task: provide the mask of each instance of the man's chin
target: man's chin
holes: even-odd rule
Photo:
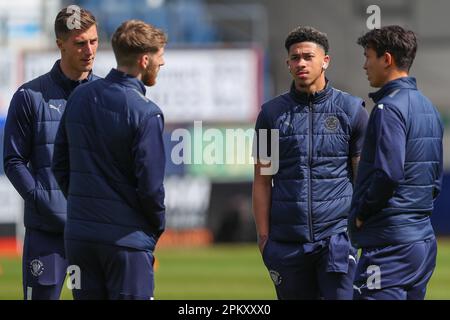
[[[93,63],[88,63],[90,64],[85,64],[80,66],[80,70],[82,70],[84,72],[90,72],[93,68]]]
[[[87,72],[91,72],[92,70],[92,66],[87,67],[85,66],[83,67],[81,67],[77,70],[80,70],[78,71],[84,73]]]
[[[381,88],[382,86],[382,85],[375,82],[369,81],[370,86],[374,88]]]
[[[309,88],[311,84],[311,82],[309,81],[297,81],[296,83],[296,87],[299,88]]]
[[[142,79],[142,81],[146,87],[147,86],[150,87],[156,84],[156,79],[144,79],[146,78]]]

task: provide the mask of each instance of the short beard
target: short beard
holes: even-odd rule
[[[145,85],[150,87],[151,86],[155,85],[156,81],[156,74],[155,76],[151,69],[152,65],[149,65],[146,70],[146,71],[142,77],[142,81]]]

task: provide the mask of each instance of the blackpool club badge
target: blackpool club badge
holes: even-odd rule
[[[278,272],[274,270],[270,270],[270,272],[269,270],[270,276],[272,280],[276,286],[280,285],[282,281],[282,277],[281,276]]]
[[[325,125],[326,129],[327,129],[334,132],[337,131],[337,130],[339,126],[339,119],[335,116],[330,116],[326,118],[324,122],[325,122]]]
[[[37,277],[41,275],[44,271],[44,267],[43,263],[39,260],[37,259],[35,259],[30,262],[30,269],[33,276]]]

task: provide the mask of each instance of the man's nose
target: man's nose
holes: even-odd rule
[[[304,68],[306,65],[306,60],[304,59],[300,59],[298,65],[299,67]]]
[[[93,49],[94,46],[92,44],[88,43],[85,47],[85,50],[84,50],[86,54],[92,55],[94,51],[94,47]]]

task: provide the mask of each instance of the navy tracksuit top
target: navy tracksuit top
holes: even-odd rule
[[[25,227],[55,233],[63,233],[66,219],[66,201],[51,171],[51,164],[55,138],[60,120],[65,108],[67,99],[74,89],[82,83],[98,79],[92,72],[87,79],[80,81],[73,81],[67,78],[60,69],[60,63],[58,59],[49,73],[43,75],[21,86],[13,96],[8,112],[4,135],[4,171],[13,185],[25,201],[24,216]]]
[[[279,129],[279,170],[273,177],[273,185],[271,195],[270,222],[269,238],[275,241],[305,243],[319,241],[347,230],[347,221],[353,190],[352,181],[351,158],[359,155],[363,140],[368,116],[363,100],[334,88],[327,82],[325,89],[312,95],[297,92],[293,83],[290,91],[271,100],[263,105],[256,124],[257,134],[259,129]]]
[[[165,227],[164,185],[165,159],[163,139],[163,115],[158,106],[145,97],[146,87],[140,80],[113,68],[105,78],[80,86],[73,93],[67,104],[56,139],[52,170],[62,190],[67,197],[68,207],[65,239],[87,241],[144,250],[152,251]]]
[[[370,95],[376,104],[370,117],[359,167],[349,222],[349,227],[352,243],[358,247],[376,247],[414,242],[432,238],[434,234],[430,219],[434,201],[441,189],[443,173],[443,149],[442,145],[443,127],[439,114],[431,102],[417,89],[415,77],[404,77],[389,82],[378,91]],[[356,216],[365,222],[359,230],[355,225]]]

